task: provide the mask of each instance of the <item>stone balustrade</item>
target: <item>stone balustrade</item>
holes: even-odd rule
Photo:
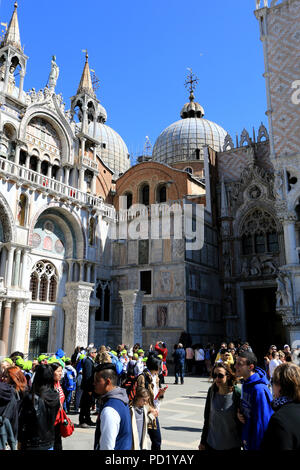
[[[103,212],[103,215],[114,221],[115,219],[115,211],[114,207],[108,205],[103,202],[102,198],[97,197],[61,182],[53,178],[49,177],[8,160],[0,157],[0,178],[10,179],[22,184],[27,184],[31,187],[44,191],[51,195],[77,203],[83,206],[91,206],[98,209]]]

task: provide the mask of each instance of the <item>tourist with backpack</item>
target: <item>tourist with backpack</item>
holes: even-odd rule
[[[76,387],[76,383],[77,373],[73,366],[71,364],[71,360],[70,358],[66,358],[65,363],[65,372],[63,380],[62,386],[65,396],[65,404],[67,413],[70,413],[70,407],[73,394],[74,391],[75,393]]]
[[[35,367],[35,375],[31,391],[24,399],[21,406],[19,420],[19,433],[18,435],[19,447],[21,451],[36,450],[54,450],[55,432],[54,424],[60,405],[59,394],[54,390],[54,374],[53,369],[50,365],[42,364]]]
[[[18,431],[18,403],[15,394],[14,388],[8,383],[0,382],[0,450],[5,450],[7,443],[12,450],[16,450],[16,446]]]

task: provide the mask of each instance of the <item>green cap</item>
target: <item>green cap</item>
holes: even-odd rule
[[[29,371],[32,369],[32,361],[28,360],[29,361],[25,361],[24,365],[23,369],[24,367],[24,370]]]
[[[138,359],[138,354],[134,353],[133,355],[133,359]]]
[[[16,365],[22,369],[24,368],[25,361],[20,357],[19,356],[16,360]]]
[[[142,359],[142,362],[146,362],[148,359],[149,358],[145,357]]]
[[[112,350],[110,351],[112,355],[113,354],[115,356],[117,356],[117,352]]]
[[[65,366],[63,361],[55,356],[53,356],[48,360],[48,364],[57,363],[63,367],[64,369],[64,365]]]
[[[127,354],[127,349],[126,351],[125,349],[121,351],[121,354]]]
[[[47,356],[43,354],[38,357],[38,361],[41,362],[43,360],[48,359],[48,356]]]
[[[85,359],[86,355],[85,357],[85,354],[81,354],[79,357],[79,360]]]
[[[63,362],[70,361],[71,363],[71,358],[67,357],[66,356],[63,360],[65,361]]]

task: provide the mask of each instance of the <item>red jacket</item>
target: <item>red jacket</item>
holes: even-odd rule
[[[155,346],[155,350],[159,352],[163,357],[163,361],[166,362],[167,354],[168,354],[168,350],[167,348],[163,348],[158,345],[158,341]]]

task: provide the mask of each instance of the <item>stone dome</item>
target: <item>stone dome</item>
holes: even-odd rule
[[[96,128],[96,132],[94,138],[100,141],[101,145],[98,153],[103,161],[114,173],[114,175],[118,177],[120,173],[123,173],[129,169],[130,165],[130,156],[126,144],[118,133],[104,123],[97,123]],[[94,124],[95,123],[91,123],[90,126],[92,131]]]
[[[166,128],[158,137],[154,145],[152,155],[153,160],[168,164],[184,161],[190,161],[203,160],[204,156],[203,149],[204,146],[209,146],[216,151],[222,151],[227,133],[221,126],[213,122],[203,118],[204,114],[204,110],[202,106],[193,100],[193,96],[191,93],[190,102],[185,104],[181,111],[181,120],[177,121]]]

